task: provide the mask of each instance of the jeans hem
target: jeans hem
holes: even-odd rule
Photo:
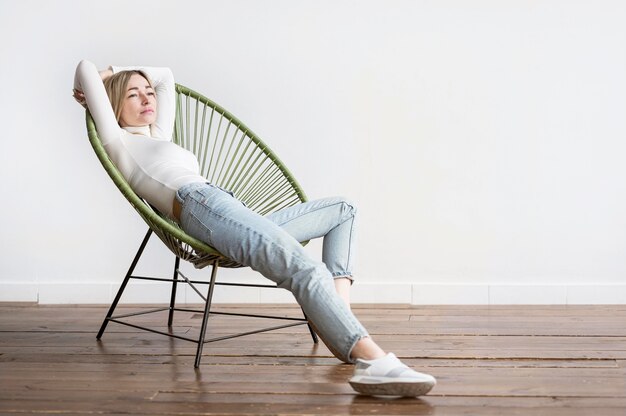
[[[343,361],[350,364],[354,364],[356,363],[356,359],[351,357],[352,352],[357,343],[361,340],[369,336],[368,332],[364,335],[359,335],[355,336],[355,340],[352,343],[347,353],[346,359],[343,359]]]
[[[350,272],[331,272],[331,274],[334,279],[341,278],[347,278],[353,281],[354,281],[354,278],[352,273]]]

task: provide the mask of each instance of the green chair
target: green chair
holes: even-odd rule
[[[215,285],[277,288],[273,285],[220,282],[216,280],[219,267],[234,268],[243,266],[226,257],[210,246],[188,235],[175,223],[160,213],[136,194],[107,155],[99,138],[94,121],[87,110],[86,121],[89,139],[98,158],[117,187],[148,225],[149,229],[143,240],[113,301],[97,335],[97,340],[101,338],[109,321],[156,333],[197,343],[197,349],[194,367],[199,367],[204,343],[309,323],[306,318],[230,313],[212,310],[212,299]],[[230,191],[250,208],[263,215],[305,201],[306,197],[295,179],[274,153],[250,130],[234,116],[212,101],[188,88],[176,84],[177,110],[174,134],[175,143],[193,152],[199,160],[202,175],[210,182]],[[172,282],[169,307],[146,309],[135,313],[114,315],[115,309],[130,279]],[[168,327],[172,327],[174,311],[202,313],[203,318],[197,339],[160,331],[134,324],[127,319],[134,316],[163,311],[168,311]],[[175,256],[173,278],[137,276],[132,274],[152,233],[156,234]],[[206,337],[207,322],[210,314],[246,316],[294,321],[287,324],[241,333],[211,338]],[[189,284],[204,301],[203,310],[176,307],[175,301],[178,282]],[[190,280],[179,271],[180,259],[190,262],[198,269],[211,265],[210,281]],[[195,285],[209,285],[205,296]],[[309,324],[309,330],[314,342],[319,340]]]

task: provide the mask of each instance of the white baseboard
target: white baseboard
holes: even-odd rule
[[[414,284],[412,288],[412,304],[421,305],[473,304],[478,305],[561,305],[602,304],[626,304],[626,284],[576,285],[474,285],[450,284],[442,285],[428,284]]]
[[[358,282],[353,286],[352,297],[353,303],[374,303],[428,305],[474,305],[551,304],[555,305],[580,304],[626,304],[626,284],[582,285],[481,285],[455,284],[371,284]],[[110,304],[118,289],[120,283],[18,283],[0,282],[0,302],[33,302],[41,304]],[[214,303],[295,303],[291,294],[285,290],[281,290],[247,287],[243,288],[220,286],[215,290]],[[170,284],[156,282],[134,282],[129,284],[120,303],[168,303],[170,296]],[[200,298],[189,286],[180,284],[177,293],[177,303],[200,303]],[[202,285],[201,290],[206,290],[206,286]]]

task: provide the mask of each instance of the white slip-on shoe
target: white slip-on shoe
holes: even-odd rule
[[[371,395],[414,397],[427,394],[436,384],[436,379],[430,375],[414,371],[400,361],[393,353],[389,353],[385,357],[374,360],[365,360],[357,359],[353,377],[348,381],[353,389],[362,394]]]

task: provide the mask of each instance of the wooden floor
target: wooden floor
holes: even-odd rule
[[[106,307],[45,306],[0,304],[0,415],[37,414],[99,414],[183,415],[236,414],[326,415],[339,414],[374,415],[592,415],[597,416],[626,415],[626,306],[475,306],[425,307],[362,305],[353,309],[382,347],[394,352],[410,365],[436,376],[439,383],[430,394],[420,399],[392,399],[358,396],[347,383],[353,368],[337,361],[323,345],[314,346],[304,326],[207,344],[200,370],[192,368],[196,345],[112,323],[100,343],[94,339]],[[214,316],[208,330],[214,335],[234,329],[245,330],[260,325],[257,319]],[[195,313],[180,313],[175,317],[177,334],[195,334],[201,321]],[[166,318],[162,313],[134,319],[165,329]],[[260,311],[285,315],[298,313],[293,306],[263,306]],[[231,310],[251,310],[251,306],[227,306]]]

